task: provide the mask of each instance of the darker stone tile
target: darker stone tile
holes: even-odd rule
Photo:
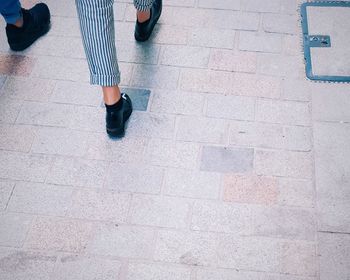
[[[207,146],[203,148],[201,160],[201,170],[206,171],[210,171],[226,173],[226,172],[239,173],[252,171],[253,167],[254,150],[250,148],[233,148],[221,147]]]
[[[5,75],[1,75],[0,73],[0,90],[2,88],[5,82],[7,77]],[[1,91],[0,94],[1,96]]]
[[[144,89],[128,88],[124,88],[123,87],[122,92],[128,94],[132,101],[133,107],[134,110],[139,111],[147,111],[147,109],[151,92],[152,91]],[[102,101],[101,107],[104,107],[104,103]]]
[[[7,75],[29,76],[35,64],[35,59],[25,56],[19,55],[15,55],[1,54],[0,57],[0,74]]]

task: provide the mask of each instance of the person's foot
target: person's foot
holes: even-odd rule
[[[131,100],[128,95],[122,93],[121,99],[114,105],[110,106],[106,105],[106,130],[108,135],[112,137],[119,138],[123,137],[125,134],[125,124],[131,116],[132,110],[132,104]]]
[[[146,21],[141,23],[137,20],[136,19],[135,31],[134,35],[136,40],[142,42],[148,40],[153,31],[154,27],[158,20],[161,14],[162,8],[162,0],[155,0],[152,7],[150,11],[150,16],[149,20]]]
[[[22,8],[23,22],[23,27],[17,27],[11,24],[7,24],[6,28],[6,32],[10,48],[14,51],[21,51],[27,48],[31,45],[40,37],[48,32],[50,28],[50,13],[49,9],[47,5],[43,3],[39,3],[29,10],[28,10]]]

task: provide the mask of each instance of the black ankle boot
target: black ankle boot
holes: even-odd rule
[[[21,9],[23,17],[23,26],[20,28],[15,26],[11,24],[7,24],[6,28],[6,32],[10,48],[14,51],[21,51],[27,48],[37,40],[38,38],[47,33],[50,27],[50,13],[49,9],[47,5],[43,3],[39,3],[29,10]]]
[[[151,8],[150,14],[150,19],[145,22],[141,23],[140,24],[137,19],[136,23],[134,36],[136,40],[142,42],[148,40],[154,28],[154,27],[158,20],[161,14],[162,8],[162,0],[155,0],[152,7]]]
[[[131,115],[132,111],[132,104],[131,100],[128,95],[124,94],[122,94],[121,100],[117,103],[122,102],[116,106],[106,106],[106,129],[107,133],[109,136],[119,138],[124,136],[125,132],[125,124],[128,120]]]

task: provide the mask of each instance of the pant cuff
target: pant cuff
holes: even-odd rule
[[[134,0],[134,5],[136,9],[136,10],[141,11],[146,11],[150,10],[153,4],[153,1],[138,0]]]
[[[21,17],[22,19],[22,14],[21,9],[17,14],[7,15],[3,15],[5,20],[7,24],[15,24]]]
[[[90,83],[94,85],[107,86],[115,86],[120,84],[120,79],[121,81],[120,74],[116,74],[118,75],[91,75],[90,78]]]

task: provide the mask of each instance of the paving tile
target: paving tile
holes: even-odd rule
[[[168,139],[172,139],[175,132],[175,118],[174,116],[162,114],[162,115],[151,113],[142,113],[134,112],[131,117],[128,124],[127,137],[154,137]]]
[[[188,217],[191,204],[189,200],[181,198],[175,198],[155,196],[145,195],[134,195],[132,200],[130,212],[131,218],[131,223],[135,224],[151,226],[155,226],[173,228],[185,228],[187,223],[187,217]]]
[[[13,151],[24,152],[29,152],[35,135],[35,128],[31,127],[16,125],[5,125],[0,124],[0,132],[1,136],[0,141],[0,149]]]
[[[130,17],[132,18],[132,22],[118,22],[115,27],[115,36],[116,40],[120,40],[120,43],[125,42],[134,43],[135,41],[134,35],[135,21],[135,9],[133,5],[131,5],[127,6],[125,17]],[[151,40],[152,36],[151,37],[149,40]]]
[[[84,156],[86,153],[90,134],[85,132],[72,130],[61,128],[52,128],[41,128],[38,132],[31,149],[32,153],[45,154],[57,155],[70,156]]]
[[[2,88],[6,81],[7,77],[7,76],[0,74],[0,91]],[[1,91],[0,92],[1,94]]]
[[[103,133],[94,133],[90,135],[88,145],[86,156],[88,159],[103,160],[111,160],[120,163],[133,163],[142,161],[144,152],[147,142],[144,138],[133,138],[127,137],[120,140],[113,140],[108,137],[105,132]]]
[[[61,3],[57,3],[56,1],[52,0],[48,0],[47,3],[50,8],[52,15],[56,16],[75,17],[76,17],[76,9],[74,3],[68,0],[62,0]],[[32,1],[34,0],[29,0]]]
[[[215,266],[217,262],[216,253],[216,234],[213,233],[168,231],[160,231],[158,234],[157,243],[154,258],[155,260],[164,262],[179,263],[187,265],[204,266]]]
[[[16,123],[20,124],[39,125],[53,126],[64,127],[68,127],[74,114],[74,108],[72,105],[60,104],[45,103],[37,102],[24,102],[18,117]]]
[[[313,169],[313,163],[311,153],[307,152],[281,151],[255,150],[255,167],[257,174],[261,175],[274,176],[278,176],[291,177],[299,179],[308,179],[312,177]]]
[[[72,37],[67,40],[67,37],[59,36],[46,36],[41,38],[35,44],[35,48],[29,48],[26,52],[26,54],[36,56],[40,55],[41,56],[47,56],[67,58],[75,58],[84,59],[85,55],[83,46],[81,38],[77,37]]]
[[[104,179],[107,173],[108,163],[104,161],[90,160],[75,158],[60,157],[56,157],[52,167],[50,169],[46,182],[51,184],[64,185],[69,185],[81,187],[101,188],[104,182]]]
[[[47,56],[41,56],[37,61],[32,73],[32,77],[39,78],[51,79],[73,81],[88,82],[89,78],[88,69],[86,61],[82,59],[76,59],[59,57]]]
[[[14,100],[6,98],[3,98],[0,94],[0,102],[1,100],[0,107],[0,123],[11,123],[11,124],[15,123],[17,117],[21,109],[22,103],[21,101]]]
[[[250,175],[243,176],[241,175],[233,175],[227,174],[224,178],[224,201],[243,203],[251,203],[271,205],[277,203],[278,193],[278,187],[276,179],[269,177]]]
[[[189,32],[189,45],[205,47],[228,49],[233,49],[234,45],[235,35],[236,34],[234,30],[230,30],[210,28],[192,28]]]
[[[223,93],[228,92],[231,87],[232,89],[232,73],[226,72],[209,70],[197,69],[182,69],[181,76],[180,85],[181,89],[185,91],[189,91],[209,93]]]
[[[126,221],[128,211],[131,197],[127,194],[121,194],[114,192],[110,191],[94,190],[79,190],[74,192],[71,206],[68,211],[67,214],[68,217],[80,219],[103,220],[116,222],[118,223],[122,223]]]
[[[52,157],[45,155],[30,155],[12,152],[4,151],[0,151],[0,158],[2,159],[0,162],[0,178],[9,179],[29,181],[40,182],[44,182],[52,161]]]
[[[218,267],[225,268],[233,268],[239,270],[248,270],[272,272],[279,272],[280,264],[280,244],[278,241],[271,239],[256,237],[238,237],[234,235],[223,234],[219,236],[217,253],[218,255]]]
[[[225,268],[230,268],[241,271],[248,270],[279,273],[287,274],[291,274],[291,278],[284,278],[285,275],[281,275],[276,279],[291,280],[310,280],[315,278],[295,277],[298,275],[306,275],[314,276],[317,262],[315,253],[316,249],[314,243],[310,242],[299,242],[284,241],[270,238],[252,237],[238,237],[234,235],[224,234],[219,235],[218,256],[218,267]],[[250,279],[271,279],[265,277],[257,278],[247,278]],[[292,277],[294,273],[295,278]],[[275,278],[270,278],[274,280]]]
[[[189,33],[188,29],[181,26],[171,25],[172,26],[164,25],[156,25],[152,33],[153,34],[150,39],[151,42],[159,44],[180,45],[186,45],[188,40],[188,33]],[[177,1],[173,0],[174,5],[179,4],[180,1]],[[133,23],[132,26],[134,25]],[[131,34],[133,33],[132,31]]]
[[[97,106],[101,103],[102,97],[101,91],[99,87],[94,87],[86,83],[82,83],[65,81],[58,81],[56,85],[55,89],[51,97],[51,102],[59,103],[74,104],[82,105]]]
[[[6,208],[11,195],[14,187],[14,182],[6,181],[0,181],[0,211],[4,211]]]
[[[114,224],[109,225],[103,225],[99,227],[92,241],[88,247],[88,252],[100,255],[105,255],[126,258],[135,258],[142,259],[149,258],[154,248],[154,230],[147,228],[118,226]]]
[[[5,75],[27,76],[31,74],[36,63],[36,59],[31,57],[20,55],[4,54],[0,54],[0,74]]]
[[[201,162],[200,170],[205,171],[217,172],[226,173],[230,172],[235,173],[239,173],[250,172],[253,168],[253,156],[254,152],[253,149],[235,148],[220,147],[210,146],[205,146],[202,151]]]
[[[33,217],[29,215],[24,214],[12,213],[0,213],[0,225],[1,223],[0,232],[0,246],[15,247],[22,247],[33,219]],[[0,268],[1,270],[1,265]]]
[[[191,274],[190,268],[182,266],[166,265],[153,264],[135,263],[130,263],[128,267],[127,280],[154,280],[158,279],[171,280],[190,280]]]
[[[233,17],[229,26],[232,26],[232,29],[239,30],[254,31],[258,30],[259,26],[260,18],[260,13],[244,12],[233,12]]]
[[[120,73],[121,71],[121,80],[120,85],[123,86],[129,86],[131,83],[132,76],[133,74],[133,70],[134,64],[128,63],[118,62]]]
[[[350,273],[349,269],[350,265],[350,235],[346,234],[324,233],[319,233],[319,246],[320,278],[321,280],[332,279],[346,279],[350,277]]]
[[[18,100],[35,101],[47,102],[49,99],[53,91],[55,85],[55,81],[41,79],[21,77],[8,77],[3,89],[3,96],[9,98]]]
[[[261,0],[255,1],[257,0],[247,0],[242,3],[241,8],[244,11],[259,12],[263,12],[278,13],[280,10],[281,1],[279,0],[272,0],[268,2]]]
[[[108,174],[106,178],[106,182],[105,185],[108,189],[125,192],[140,193],[156,194],[160,193],[161,188],[164,175],[164,171],[163,168],[145,165],[135,164],[122,164],[112,163],[109,168]],[[136,173],[139,176],[135,176]]]
[[[297,15],[276,14],[268,13],[263,15],[263,27],[265,31],[270,32],[277,33],[292,34],[296,34],[298,25],[298,20],[296,16]]]
[[[261,207],[256,207],[253,211],[252,224],[253,222],[252,234],[256,236],[262,236],[295,240],[303,240],[314,241],[316,236],[316,218],[313,210],[305,210],[296,208],[272,207],[263,206]]]
[[[222,1],[208,0],[199,0],[198,5],[198,7],[203,8],[219,9],[230,10],[240,10],[240,2],[239,0],[235,0],[228,2],[221,0]]]
[[[293,78],[301,79],[305,77],[305,72],[303,60],[301,56],[293,56],[277,54],[265,53],[259,53],[257,60],[257,72],[261,74],[275,76]]]
[[[235,145],[255,147],[263,147],[268,148],[301,151],[310,151],[312,147],[311,139],[312,131],[310,127],[292,126],[283,126],[279,124],[273,124],[253,122],[232,122],[230,128],[230,136],[229,143]]]
[[[148,143],[145,152],[145,161],[151,164],[160,166],[169,167],[189,169],[193,169],[197,164],[197,159],[199,152],[199,146],[198,144],[182,142],[174,142],[169,140],[153,139]]]
[[[349,185],[350,171],[348,161],[350,153],[348,142],[350,131],[350,125],[337,123],[314,123],[314,130],[315,160],[315,175],[319,215],[319,228],[324,231],[339,232],[350,232],[350,226],[349,203],[350,197]]]
[[[172,89],[176,89],[179,77],[179,69],[174,67],[162,66],[136,65],[138,66],[135,66],[133,78],[131,84],[132,86],[144,88],[155,88]]]
[[[191,171],[178,169],[168,169],[166,172],[163,192],[167,195],[185,197],[207,199],[218,199],[221,185],[221,178],[220,174],[211,173],[195,171]]]
[[[78,18],[76,17],[67,17],[67,14],[64,15],[64,17],[56,16],[52,16],[51,19],[52,27],[50,30],[50,36],[62,36],[67,38],[68,39],[74,37],[79,37],[81,36]],[[52,4],[56,4],[57,5],[55,1],[49,1],[51,2],[47,4],[50,6],[50,10],[52,10]],[[62,12],[64,12],[61,5]],[[69,32],[66,31],[69,30]]]
[[[0,272],[2,280],[14,280],[12,279],[21,280],[43,280],[52,279],[51,275],[54,269],[55,263],[57,259],[55,255],[42,252],[33,252],[19,251],[3,247],[0,250]]]
[[[201,115],[203,110],[204,102],[205,97],[201,94],[195,93],[191,93],[172,91],[161,91],[157,90],[153,92],[153,97],[151,105],[151,110],[152,112],[172,114],[189,115]]]
[[[255,105],[256,101],[255,98],[242,96],[226,96],[208,95],[207,99],[206,116],[211,117],[237,120],[254,120],[255,109]]]
[[[93,231],[93,224],[90,222],[75,220],[70,220],[62,218],[44,217],[38,217],[33,223],[26,240],[25,247],[30,249],[39,250],[47,250],[67,252],[78,253],[84,250],[91,239]]]
[[[128,95],[131,98],[133,106],[133,110],[142,111],[147,111],[149,100],[151,92],[150,90],[142,89],[127,88],[123,88],[122,91]]]
[[[245,25],[249,28],[256,28],[254,19],[242,18],[237,19],[234,17],[240,13],[238,11],[235,15],[233,11],[226,10],[208,9],[199,9],[183,7],[169,7],[163,10],[162,16],[159,23],[165,23],[167,24],[181,26],[198,27],[198,26],[210,28],[228,28],[237,27]]]
[[[195,0],[166,0],[163,2],[165,2],[164,4],[168,6],[174,6],[189,7],[193,7],[195,2]]]
[[[311,120],[311,116],[310,107],[308,103],[303,102],[268,100],[262,99],[258,99],[257,102],[255,120],[263,122],[275,123],[295,125],[302,125],[306,126],[310,125]]]
[[[248,31],[241,31],[239,34],[239,49],[243,51],[265,52],[266,53],[280,53],[282,49],[282,37],[280,34],[266,33],[260,33]]]
[[[304,275],[309,276],[316,276],[318,268],[318,264],[316,256],[316,248],[315,244],[311,243],[298,242],[298,243],[291,242],[287,242],[282,245],[281,250],[282,254],[281,261],[281,273]]]
[[[282,85],[282,98],[286,100],[305,101],[310,101],[311,99],[311,93],[313,90],[314,85],[311,84],[311,81],[286,78],[283,82]]]
[[[303,47],[301,43],[300,42],[300,36],[299,34],[295,35],[287,34],[285,35],[283,35],[282,43],[283,49],[283,53],[289,55],[294,56],[298,56],[303,55]]]
[[[229,94],[246,96],[250,96],[263,97],[275,99],[280,97],[280,93],[281,89],[280,82],[279,78],[268,76],[257,75],[253,74],[239,73],[235,73],[233,80],[233,87],[230,89]]]
[[[207,118],[194,117],[192,116],[190,117],[181,117],[177,119],[177,129],[176,138],[177,140],[194,142],[211,143],[216,143],[218,144],[226,142],[227,135],[228,129],[228,123],[223,120],[219,120]]]
[[[298,8],[298,4],[300,4],[300,1],[290,0],[286,0],[281,2],[281,13],[291,14],[295,14],[297,12]]]
[[[283,276],[278,274],[274,274],[261,272],[241,271],[239,271],[232,269],[211,269],[199,268],[196,273],[197,277],[194,279],[198,280],[202,279],[203,280],[219,280],[217,279],[224,280],[254,280],[252,279],[259,280],[288,280],[284,278],[279,278]],[[298,279],[301,280],[303,279]]]
[[[296,180],[283,178],[279,178],[278,181],[279,194],[278,197],[279,202],[281,205],[301,207],[310,207],[310,208],[315,206],[315,202],[316,196],[314,187],[311,180]]]
[[[245,52],[240,52],[236,53],[230,50],[215,49],[211,51],[211,54],[209,62],[209,68],[215,70],[220,70],[237,72],[241,72],[254,73],[256,70],[257,61],[255,53]]]
[[[350,90],[348,85],[336,84],[318,84],[316,85],[312,85],[312,111],[314,120],[323,121],[339,121],[350,122],[350,113],[348,109],[350,105],[350,100],[349,96]]]
[[[55,271],[51,279],[58,280],[67,280],[71,279],[84,280],[92,280],[96,279],[113,280],[117,279],[121,268],[121,262],[117,260],[112,260],[99,257],[91,256],[65,255],[59,258],[55,268]]]
[[[160,62],[163,65],[167,65],[185,67],[201,68],[205,68],[208,66],[210,51],[208,48],[199,47],[185,46],[172,46],[170,45],[163,48],[162,54]]]
[[[114,20],[117,21],[123,21],[124,19],[125,12],[127,5],[127,3],[114,2]]]
[[[249,207],[243,205],[235,204],[224,204],[220,202],[202,201],[194,203],[192,218],[191,229],[194,230],[216,232],[233,233],[243,235],[249,234],[251,231],[251,218],[252,214]]]
[[[122,41],[124,42],[117,41],[117,50],[118,60],[123,62],[142,63],[149,65],[153,64],[157,64],[160,50],[160,46],[158,45],[147,42],[141,45],[134,41],[132,42],[128,42]]]
[[[70,118],[69,128],[76,130],[79,130],[95,132],[106,132],[106,123],[105,119],[106,113],[106,109],[101,107],[81,106],[73,106],[73,112]]]
[[[71,199],[73,191],[72,188],[54,185],[49,185],[38,183],[18,182],[15,187],[8,206],[8,211],[17,212],[32,214],[50,215],[59,216],[64,216],[67,210],[71,203]]]
[[[335,232],[346,233],[350,233],[350,209],[349,200],[328,200],[324,198],[318,200],[318,206],[318,212],[319,216],[318,218],[319,228],[323,231]]]

